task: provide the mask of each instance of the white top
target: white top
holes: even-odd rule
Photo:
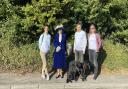
[[[59,42],[63,41],[62,40],[62,34],[59,34]]]
[[[45,52],[43,53],[47,53],[50,49],[50,42],[51,38],[50,34],[43,33],[40,37],[39,40],[39,47],[40,51]]]
[[[74,46],[74,50],[80,51],[84,51],[82,52],[85,53],[85,51],[87,44],[87,39],[86,34],[82,29],[80,32],[76,32],[75,35]]]
[[[96,34],[90,34],[89,37],[89,49],[96,50],[97,50],[96,38]]]

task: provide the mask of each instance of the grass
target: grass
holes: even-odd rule
[[[103,65],[107,68],[111,70],[117,69],[128,68],[128,48],[127,47],[123,45],[118,43],[114,44],[113,43],[113,42],[109,40],[105,40],[104,43],[104,48],[106,52],[106,57]]]

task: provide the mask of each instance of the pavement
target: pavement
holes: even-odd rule
[[[66,74],[65,76],[62,80],[62,78],[58,79],[56,79],[54,75],[51,79],[52,80],[46,81],[48,80],[43,80],[41,77],[40,73],[29,73],[25,75],[16,74],[10,73],[0,73],[0,89],[128,89],[128,75],[100,75],[97,80],[93,80],[92,77],[93,77],[92,75],[88,76],[87,81],[85,81],[83,82],[80,78],[79,80],[75,82],[74,80],[73,83],[66,83]]]

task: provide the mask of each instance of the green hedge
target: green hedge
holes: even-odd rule
[[[30,69],[28,68],[32,69],[37,68],[41,63],[40,64],[40,59],[38,50],[35,50],[35,44],[30,44],[32,45],[25,45],[18,48],[16,47],[11,48],[11,49],[5,45],[1,50],[0,57],[0,62],[2,66],[4,66],[5,69],[9,69],[14,70],[12,69],[17,69],[21,68],[22,69],[27,69],[25,68]]]
[[[113,42],[109,40],[106,40],[104,43],[104,48],[106,52],[106,57],[103,65],[107,68],[112,70],[115,69],[128,68],[128,47],[125,46],[118,43],[117,44],[113,44]]]
[[[19,47],[20,48],[13,46],[15,47],[8,47],[10,46],[5,43],[7,42],[1,42],[0,45],[0,64],[2,68],[3,66],[3,70],[11,70],[24,69],[35,71],[39,71],[41,68],[42,63],[40,57],[37,43],[33,43],[33,44],[26,45]],[[107,68],[111,70],[113,69],[124,68],[128,68],[128,48],[126,46],[119,44],[113,44],[112,41],[108,40],[105,40],[104,43],[104,48],[103,55],[101,55],[105,57],[103,65],[106,69]],[[49,58],[50,56],[48,64],[51,69],[53,58],[53,46],[51,46],[51,50],[52,49]]]

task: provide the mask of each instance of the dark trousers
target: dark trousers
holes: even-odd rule
[[[94,50],[89,49],[89,61],[92,67],[93,65],[94,69],[94,75],[97,75],[98,73],[98,62],[97,57],[98,59],[98,53]]]

